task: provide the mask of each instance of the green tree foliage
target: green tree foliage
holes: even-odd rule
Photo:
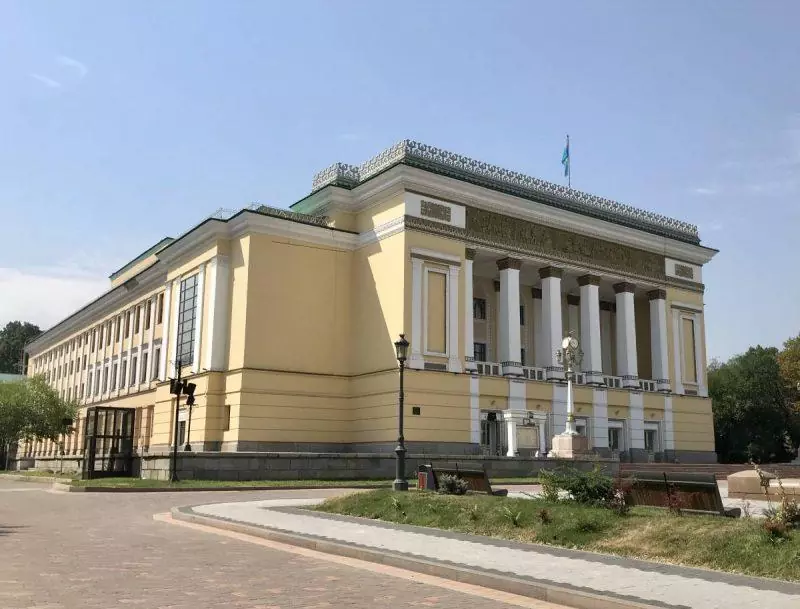
[[[60,398],[57,392],[47,384],[43,377],[38,376],[14,382],[0,383],[0,443],[5,444],[13,443],[20,440],[37,438],[57,440],[59,435],[67,431],[68,425],[66,421],[74,419],[77,408],[76,404]]]
[[[22,360],[23,349],[26,343],[38,336],[41,332],[39,327],[27,322],[14,321],[8,323],[0,332],[0,373],[19,374],[23,373],[20,365]]]
[[[796,413],[787,391],[787,384],[781,373],[778,358],[778,349],[756,346],[724,363],[713,361],[709,366],[708,380],[709,394],[713,402],[716,449],[721,462],[745,462],[752,459],[758,462],[776,462],[790,460],[793,456],[792,446],[800,442]]]

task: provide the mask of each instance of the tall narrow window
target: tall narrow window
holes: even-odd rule
[[[158,295],[157,306],[157,324],[161,324],[163,320],[164,295],[163,292]]]
[[[125,326],[125,338],[128,338],[130,336],[131,316],[131,311],[127,311],[126,315]]]
[[[131,369],[130,380],[129,385],[132,386],[136,383],[136,373],[137,363],[138,357],[134,355],[131,360]]]
[[[114,363],[112,367],[111,378],[111,390],[116,389],[117,385],[118,364]]]
[[[119,342],[121,335],[122,316],[118,316],[116,320],[115,342]]]
[[[95,351],[96,334],[96,330],[92,330],[91,340],[90,351],[93,352]]]
[[[519,309],[520,315],[520,321],[521,325],[525,325],[525,309],[524,305],[520,305]]]
[[[154,356],[152,366],[152,378],[156,378],[158,376],[160,363],[161,349],[160,347],[156,347],[154,351]]]
[[[137,306],[135,310],[134,321],[134,334],[138,334],[140,330],[140,328],[141,306]]]
[[[144,352],[142,356],[142,361],[140,377],[140,383],[145,383],[148,379],[148,352]]]
[[[473,298],[473,318],[476,320],[486,320],[486,300],[482,298]]]
[[[108,390],[108,381],[109,371],[108,367],[105,367],[103,371],[102,393],[106,393]]]
[[[194,340],[196,317],[197,283],[198,276],[196,274],[181,281],[180,288],[178,318],[176,359],[184,366],[192,364],[194,355]]]
[[[474,342],[474,357],[476,361],[481,362],[485,362],[487,357],[487,350],[486,343],[478,342]]]
[[[127,360],[123,360],[121,365],[120,378],[120,385],[124,387],[127,376]]]
[[[99,367],[96,371],[95,376],[95,382],[94,393],[95,395],[99,395],[100,391],[100,374]]]
[[[81,383],[80,386],[80,393],[79,395],[80,399],[84,399],[85,383]]]
[[[149,330],[151,323],[151,302],[152,301],[148,300],[145,305],[144,315],[145,317],[145,330]]]
[[[89,371],[87,380],[88,388],[88,392],[90,396],[92,392],[93,382],[92,384],[93,379],[93,375],[91,371],[90,373]]]
[[[111,344],[112,332],[112,321],[109,321],[106,328],[106,346],[110,346]]]

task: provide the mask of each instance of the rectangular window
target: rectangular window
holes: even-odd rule
[[[445,273],[427,269],[426,274],[426,313],[425,320],[426,324],[425,345],[425,351],[434,354],[447,354],[447,348],[447,277]]]
[[[181,281],[180,287],[179,302],[177,337],[176,359],[183,366],[192,364],[194,355],[194,342],[196,315],[197,287],[198,274],[196,274]]]
[[[80,385],[80,399],[83,399],[85,390],[85,385],[86,384],[82,383]]]
[[[520,323],[521,325],[525,325],[525,307],[521,304],[519,308],[520,316]]]
[[[71,388],[67,390],[67,395],[66,397],[67,401],[70,401],[71,399]]]
[[[93,330],[92,333],[91,337],[91,341],[90,352],[94,352],[95,350],[96,334],[96,330]]]
[[[130,336],[131,316],[131,311],[128,311],[125,316],[125,338],[128,338]]]
[[[612,450],[620,450],[620,429],[616,428],[609,428],[608,430],[609,448]]]
[[[137,362],[138,356],[133,356],[131,360],[131,369],[130,380],[129,385],[131,386],[135,385],[136,379],[136,374]]]
[[[119,342],[120,341],[121,333],[122,317],[118,316],[115,323],[115,342]]]
[[[649,452],[656,452],[656,446],[657,434],[656,430],[650,429],[646,429],[644,432],[645,450]]]
[[[137,306],[135,310],[134,319],[134,334],[138,334],[140,330],[141,307]]]
[[[145,383],[148,379],[148,352],[144,352],[142,356],[142,361],[140,377],[140,383]]]
[[[95,374],[95,378],[94,395],[99,395],[100,391],[100,373],[99,369],[97,369]]]
[[[74,365],[74,361],[70,361],[69,366],[69,373],[70,375],[73,374]]]
[[[158,294],[157,307],[157,324],[161,324],[163,321],[164,294],[165,293]]]
[[[103,371],[102,392],[102,393],[106,393],[108,390],[108,381],[109,371],[108,367],[104,367]]]
[[[93,377],[92,372],[90,372],[89,371],[87,380],[89,395],[91,395],[93,384],[92,385]]]
[[[525,348],[521,348],[520,360],[522,365],[525,366],[527,365],[526,358],[526,350]]]
[[[473,318],[476,320],[486,320],[486,300],[482,298],[473,298]]]
[[[154,355],[152,367],[153,368],[152,373],[152,378],[156,378],[158,376],[160,363],[161,347],[156,347],[154,351]]]
[[[476,342],[474,344],[474,353],[475,361],[483,362],[487,361],[487,348],[486,343]]]
[[[145,314],[145,330],[149,330],[151,323],[151,302],[152,301],[148,300],[145,305],[144,316]]]
[[[111,344],[112,332],[112,323],[113,322],[109,321],[106,327],[106,346],[110,346]]]
[[[230,429],[231,405],[225,405],[223,411],[223,422],[222,420],[223,427],[223,431],[229,431]]]
[[[111,388],[112,390],[116,388],[117,386],[118,364],[114,363],[112,367],[111,378]]]
[[[82,368],[85,370],[87,367],[87,355],[83,355],[82,364]]]
[[[127,360],[123,360],[121,366],[120,377],[121,385],[124,386],[125,381],[127,377]]]

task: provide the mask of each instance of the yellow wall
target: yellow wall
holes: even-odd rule
[[[156,254],[152,254],[140,261],[111,281],[112,288],[121,285],[130,279],[151,266],[156,263],[158,259]]]
[[[713,418],[710,399],[687,396],[673,396],[672,404],[675,445],[675,450],[694,451],[714,451],[715,447],[714,443]]]

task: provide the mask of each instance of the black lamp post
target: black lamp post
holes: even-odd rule
[[[195,402],[194,392],[197,386],[194,383],[184,382],[182,388],[183,392],[187,397],[186,403],[189,411],[188,414],[188,419],[186,439],[184,450],[191,452],[192,450],[189,439],[191,431],[192,413],[193,406]]]
[[[396,459],[396,476],[392,486],[395,491],[408,491],[408,483],[405,477],[405,459],[406,451],[404,443],[403,422],[404,424],[404,369],[408,351],[409,343],[405,338],[404,334],[400,334],[400,339],[394,343],[396,348],[396,356],[400,367],[399,390],[398,429],[398,443],[395,449]]]
[[[179,439],[178,437],[179,427],[180,398],[183,388],[183,382],[181,376],[182,363],[180,359],[176,361],[176,378],[171,379],[170,388],[170,393],[176,396],[176,401],[174,415],[173,444],[172,457],[171,461],[170,482],[178,482],[177,469],[177,455]]]

